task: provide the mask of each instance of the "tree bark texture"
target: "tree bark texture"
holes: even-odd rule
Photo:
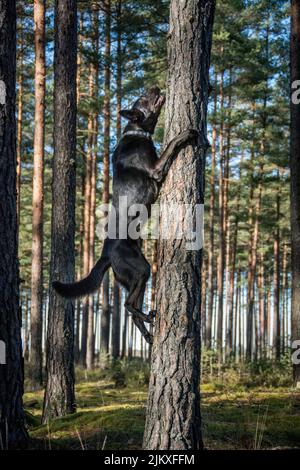
[[[59,280],[65,282],[73,282],[75,266],[74,251],[75,219],[75,193],[76,187],[75,170],[76,148],[76,96],[77,6],[76,0],[56,0],[55,7],[54,94],[54,154],[53,159],[51,253],[50,281]],[[43,415],[44,423],[48,418],[64,415],[75,411],[74,381],[74,302],[59,297],[50,286],[50,296],[47,342],[47,377]]]
[[[290,158],[291,178],[291,233],[292,273],[292,341],[300,339],[300,104],[295,104],[291,101],[291,154]],[[300,0],[292,0],[291,48],[291,83],[300,79]],[[294,364],[293,370],[295,386],[300,387],[300,364]]]
[[[45,77],[46,73],[45,58],[45,0],[34,0],[35,54],[35,119],[34,142],[33,186],[32,213],[32,254],[31,277],[31,307],[30,328],[31,338],[30,361],[30,372],[31,384],[33,388],[39,388],[42,384],[42,331],[43,317],[42,313],[43,303],[43,190],[44,168],[45,114]]]
[[[185,239],[160,239],[158,257],[157,315],[153,348],[146,423],[143,445],[145,449],[166,449],[181,450],[202,448],[199,383],[200,375],[200,317],[201,295],[201,250],[187,250]],[[170,23],[168,39],[168,73],[167,90],[165,144],[186,128],[197,128],[200,134],[198,147],[188,146],[181,151],[173,164],[162,188],[161,204],[190,204],[194,207],[203,203],[204,167],[206,140],[206,117],[209,83],[209,68],[212,32],[215,2],[211,0],[191,0],[187,2],[172,0],[170,7]],[[161,214],[162,218],[167,215],[168,207],[164,208]]]
[[[1,0],[0,5],[0,82],[1,86],[0,103],[0,210],[1,217],[0,224],[0,330],[1,352],[0,369],[0,449],[19,448],[26,444],[28,438],[25,423],[22,398],[23,392],[23,365],[21,339],[21,311],[19,307],[19,272],[17,246],[17,205],[16,182],[16,128],[15,105],[16,65],[16,6],[14,0]]]

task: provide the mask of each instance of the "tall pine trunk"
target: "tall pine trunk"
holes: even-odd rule
[[[110,0],[104,0],[105,16],[105,63],[104,74],[105,88],[104,107],[103,111],[104,117],[104,141],[103,164],[103,192],[102,201],[105,205],[109,203],[109,189],[110,149],[110,83],[111,79],[110,62],[111,40],[110,34],[111,24],[111,4]],[[109,351],[110,323],[109,287],[109,272],[106,272],[103,279],[102,288],[103,301],[102,302],[101,329],[101,342],[100,347],[101,367],[105,367]]]
[[[52,197],[51,256],[50,277],[50,283],[55,280],[66,282],[73,282],[75,273],[74,240],[75,236],[75,203],[76,181],[75,173],[76,153],[76,96],[77,4],[76,0],[56,0],[55,7],[54,80],[54,143]],[[75,411],[74,374],[74,301],[64,299],[57,294],[50,285],[49,316],[47,338],[47,357],[46,368],[47,372],[43,414],[43,422],[52,417],[61,416]]]
[[[33,188],[32,209],[33,213],[32,220],[32,253],[31,276],[31,307],[30,328],[31,338],[30,361],[30,375],[32,388],[37,389],[42,385],[42,334],[43,316],[42,312],[43,304],[43,190],[44,168],[45,113],[45,77],[46,73],[45,58],[45,0],[34,0],[35,48],[35,119],[34,142],[33,183]]]
[[[117,92],[116,127],[117,141],[119,141],[121,137],[121,116],[120,114],[122,102],[122,67],[123,63],[122,58],[122,26],[121,22],[122,14],[122,0],[118,0],[117,5],[117,71],[116,78]],[[116,279],[114,279],[113,296],[114,301],[113,304],[112,329],[112,355],[113,359],[117,359],[120,355],[120,323],[121,319],[120,314],[120,288]]]
[[[23,446],[27,441],[27,434],[22,400],[23,388],[23,365],[21,339],[21,314],[19,306],[19,277],[17,245],[18,232],[17,223],[16,170],[16,128],[15,105],[16,65],[16,6],[14,0],[1,0],[0,5],[0,140],[0,189],[1,211],[0,238],[0,343],[1,351],[0,370],[0,448],[5,449]]]
[[[290,158],[291,178],[291,227],[292,279],[292,341],[300,339],[300,103],[291,101],[291,154]],[[292,0],[291,48],[291,83],[300,79],[300,0]],[[295,386],[300,387],[300,364],[294,364],[293,368],[294,380]]]
[[[23,29],[22,18],[20,18],[20,49],[18,61],[19,63],[18,93],[18,100],[17,135],[17,181],[16,185],[17,191],[17,205],[18,225],[19,227],[20,219],[20,203],[21,181],[21,173],[22,155],[23,133],[23,105],[24,73],[24,38]]]
[[[94,86],[92,96],[93,101],[91,114],[93,122],[92,129],[91,169],[91,183],[90,206],[89,246],[89,270],[90,272],[95,263],[95,237],[96,215],[96,194],[97,172],[97,150],[98,128],[98,110],[95,103],[98,96],[98,84],[99,62],[98,58],[99,42],[99,12],[96,5],[93,4],[92,22],[93,32],[93,55],[94,55],[91,66],[91,73]],[[87,345],[86,365],[89,370],[93,368],[94,364],[94,349],[95,345],[94,340],[94,307],[95,303],[94,298],[90,297],[89,302]]]
[[[219,253],[217,267],[218,308],[217,315],[217,343],[218,357],[219,363],[222,359],[223,339],[223,307],[224,285],[225,252],[224,214],[224,141],[223,143],[224,135],[224,122],[222,117],[220,126],[219,137],[220,144],[219,147],[219,157],[220,161],[219,176],[219,193],[218,197],[219,201]],[[224,100],[224,69],[221,73],[220,90],[220,114],[223,116]]]
[[[215,217],[214,219],[215,205],[215,165],[216,145],[217,135],[215,119],[216,119],[217,101],[217,91],[214,89],[214,119],[212,133],[211,158],[211,167],[210,190],[210,199],[209,222],[209,233],[208,256],[208,297],[207,312],[206,335],[206,347],[210,349],[212,346],[212,321],[213,315],[214,293],[214,225]],[[215,73],[215,85],[217,81],[217,76]]]
[[[157,305],[159,310],[157,316],[153,348],[144,443],[144,449],[202,449],[199,383],[200,375],[200,346],[201,266],[201,250],[187,250],[185,239],[161,239],[159,244]],[[187,3],[172,0],[170,7],[170,23],[168,39],[168,78],[167,87],[165,144],[186,128],[197,128],[203,145],[196,149],[192,146],[188,146],[180,152],[172,166],[161,191],[161,201],[166,207],[162,212],[162,217],[167,216],[168,203],[191,204],[195,210],[195,205],[203,203],[204,168],[206,133],[206,116],[209,84],[208,79],[214,8],[215,4],[214,0],[191,0]]]

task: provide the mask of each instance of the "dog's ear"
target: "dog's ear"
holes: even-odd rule
[[[120,115],[133,123],[140,122],[144,119],[144,117],[143,113],[139,110],[135,108],[131,109],[125,109],[120,111]]]

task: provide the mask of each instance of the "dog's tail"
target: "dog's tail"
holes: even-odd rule
[[[68,284],[57,281],[52,283],[53,288],[57,291],[60,296],[67,298],[73,298],[85,296],[94,292],[100,287],[103,277],[110,265],[110,259],[104,256],[102,256],[97,262],[88,275],[80,281]]]

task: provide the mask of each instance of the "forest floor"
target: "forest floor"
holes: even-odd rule
[[[147,385],[130,385],[123,388],[116,388],[112,380],[97,377],[97,372],[84,377],[76,386],[77,413],[51,421],[48,425],[40,425],[43,396],[43,392],[27,392],[24,397],[26,412],[33,448],[54,449],[94,449],[98,450],[141,449],[145,415],[145,408],[147,396]],[[231,390],[227,387],[223,390],[217,390],[213,383],[206,383],[201,385],[202,395],[202,407],[203,431],[205,447],[209,449],[267,449],[300,448],[300,393],[288,388],[260,388]]]

